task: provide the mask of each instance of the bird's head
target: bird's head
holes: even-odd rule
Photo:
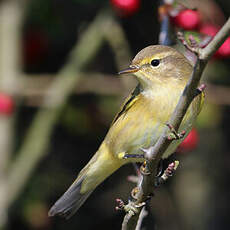
[[[154,46],[149,46],[141,50],[135,57],[132,61],[131,65],[126,69],[118,73],[121,74],[134,73],[143,88],[148,88],[153,86],[157,84],[165,84],[169,85],[180,84],[185,84],[190,76],[192,72],[193,67],[185,57],[185,56],[173,48],[171,47],[159,45],[152,45]]]

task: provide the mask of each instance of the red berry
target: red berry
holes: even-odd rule
[[[217,51],[215,55],[216,57],[221,58],[226,58],[230,57],[230,38],[229,36]]]
[[[215,54],[215,57],[220,58],[225,58],[230,57],[230,38],[229,36],[217,51]],[[208,25],[202,25],[200,29],[199,28],[199,32],[213,37],[216,35],[220,28],[215,26],[211,24],[206,24]]]
[[[174,18],[173,22],[177,25],[177,26],[182,28],[186,30],[193,30],[197,29],[199,25],[201,20],[200,21],[200,16],[199,12],[194,10],[187,9],[182,11]]]
[[[111,3],[116,12],[121,16],[129,16],[135,13],[139,10],[140,6],[140,0],[110,0]]]
[[[14,109],[14,102],[12,97],[6,94],[2,93],[0,93],[0,114],[9,115],[11,115]]]
[[[219,30],[219,28],[211,24],[206,24],[202,25],[199,29],[199,32],[210,36],[215,36],[216,34]]]
[[[184,153],[184,152],[188,152],[193,150],[197,147],[199,139],[198,133],[194,127],[187,136],[179,146],[177,150],[177,152]]]

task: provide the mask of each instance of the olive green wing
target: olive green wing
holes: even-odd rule
[[[138,84],[134,90],[132,92],[126,99],[122,105],[120,110],[115,117],[111,125],[115,123],[119,117],[123,114],[134,104],[138,97],[137,97],[141,92],[141,88],[139,84]]]

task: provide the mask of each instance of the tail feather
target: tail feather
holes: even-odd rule
[[[102,144],[99,149],[84,168],[81,171],[75,181],[57,202],[52,207],[49,212],[49,216],[54,216],[58,215],[68,219],[77,212],[77,211],[94,190],[95,188],[118,168],[121,167],[121,163],[119,159],[115,158],[107,149],[106,145]]]
[[[50,216],[60,216],[66,218],[64,219],[68,219],[73,216],[82,205],[85,201],[90,195],[93,191],[94,190],[85,193],[83,194],[80,193],[81,185],[84,179],[84,177],[74,182],[69,188],[63,195],[63,196],[59,198],[56,202],[51,208],[48,214]]]

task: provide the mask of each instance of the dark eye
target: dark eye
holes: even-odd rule
[[[158,66],[160,64],[160,60],[158,59],[154,59],[151,61],[151,65],[154,67]]]

